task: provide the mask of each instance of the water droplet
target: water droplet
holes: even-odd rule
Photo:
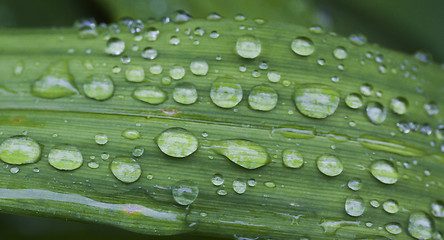
[[[182,66],[178,65],[174,65],[170,70],[169,74],[172,79],[178,80],[182,79],[185,75],[185,70]]]
[[[236,193],[241,194],[245,193],[247,184],[246,185],[246,181],[241,179],[235,179],[233,182],[233,189]]]
[[[107,143],[108,142],[108,138],[106,134],[102,133],[98,133],[100,134],[96,134],[95,137],[95,142],[100,145],[103,145]]]
[[[345,210],[348,215],[355,217],[361,216],[364,213],[365,209],[365,205],[364,201],[360,196],[354,195],[349,197],[348,197],[345,202]]]
[[[24,65],[25,65],[23,60],[19,60],[16,65],[14,69],[14,74],[16,75],[20,75],[22,74],[24,69]]]
[[[225,196],[229,193],[224,189],[219,189],[219,191],[218,189],[216,193],[220,196]]]
[[[381,182],[387,184],[393,184],[397,182],[399,176],[398,171],[395,165],[389,161],[387,160],[376,160],[371,163],[370,167],[370,171],[373,176]]]
[[[358,109],[362,107],[363,105],[363,101],[362,96],[358,93],[352,93],[346,96],[345,102],[347,106],[353,109]]]
[[[3,141],[0,147],[0,159],[6,163],[19,165],[24,164],[35,163],[40,159],[41,153],[41,147],[36,141],[29,137],[23,136],[13,136]]]
[[[212,21],[218,21],[222,19],[222,17],[217,13],[210,13],[206,18],[207,20]]]
[[[304,162],[302,155],[300,152],[294,149],[287,149],[283,151],[282,156],[284,166],[291,168],[300,168],[303,166]]]
[[[212,178],[212,182],[214,186],[220,186],[224,183],[224,179],[222,175],[217,173],[218,174],[214,174]]]
[[[210,37],[214,39],[218,38],[220,35],[217,31],[213,31],[210,33]]]
[[[315,50],[314,44],[313,44],[312,40],[306,37],[298,37],[291,42],[291,48],[295,54],[302,56],[308,56],[313,54]]]
[[[354,191],[357,191],[361,189],[362,183],[361,179],[357,178],[353,178],[349,180],[347,185],[348,185],[349,188]]]
[[[281,135],[288,138],[301,139],[307,139],[314,138],[315,136],[315,130],[313,127],[301,126],[294,124],[286,124],[288,125],[284,125],[274,128],[273,127],[272,133],[276,132]]]
[[[145,34],[145,39],[147,39],[149,41],[153,41],[157,40],[158,36],[160,32],[159,30],[153,27],[149,27],[151,28],[148,28]]]
[[[264,166],[270,162],[270,158],[265,148],[253,142],[246,140],[220,140],[222,141],[217,141],[212,144],[211,148],[217,153],[224,156],[233,162],[242,167],[248,169],[255,169]]]
[[[181,24],[186,22],[192,19],[191,15],[186,11],[184,10],[177,10],[173,15],[171,19],[175,23]]]
[[[172,36],[169,41],[170,44],[173,45],[178,45],[180,43],[180,39],[176,36]]]
[[[205,32],[202,28],[198,27],[196,29],[195,27],[194,34],[197,36],[202,36],[206,33]]]
[[[256,186],[257,183],[255,179],[249,179],[247,182],[248,186],[252,187]]]
[[[190,64],[190,68],[191,72],[195,75],[201,76],[205,76],[207,73],[209,68],[208,64],[205,60],[201,59],[195,59],[197,60],[193,60]]]
[[[347,52],[345,48],[343,47],[338,47],[333,50],[333,55],[336,59],[341,60],[342,60],[347,58]]]
[[[389,223],[385,225],[385,227],[386,231],[392,234],[396,235],[401,233],[402,232],[402,228],[399,223]]]
[[[40,78],[33,82],[31,89],[32,94],[39,97],[44,98],[48,98],[52,99],[57,98],[66,97],[79,93],[75,86],[73,77],[70,73],[68,69],[68,62],[59,62],[49,67],[46,71]]]
[[[50,165],[59,170],[74,170],[80,167],[83,163],[83,158],[81,153],[76,147],[67,145],[59,145],[61,146],[56,146],[50,150],[49,154],[48,155],[48,161]]]
[[[140,20],[134,20],[136,21],[131,21],[130,25],[129,23],[128,26],[129,32],[132,34],[140,34],[143,29],[144,29],[144,25],[142,21]]]
[[[432,55],[423,51],[418,51],[414,53],[414,57],[420,61],[424,63],[428,63],[432,61],[433,60]]]
[[[253,88],[250,93],[248,97],[248,102],[250,107],[255,110],[266,111],[270,111],[276,107],[278,100],[278,95],[276,91],[272,88],[268,86],[264,85],[260,85]]]
[[[222,108],[233,108],[242,100],[243,94],[241,85],[234,79],[226,77],[220,77],[215,80],[212,84],[210,92],[210,96],[213,103],[218,106]]]
[[[444,216],[444,202],[440,200],[437,200],[431,203],[431,211],[432,215],[439,218],[443,218]]]
[[[363,84],[360,88],[361,93],[365,96],[369,96],[373,94],[373,86],[369,84]]]
[[[375,208],[378,208],[380,205],[379,201],[375,200],[371,200],[370,203],[371,206]]]
[[[245,21],[246,19],[245,15],[241,14],[237,14],[234,18],[235,21]]]
[[[172,157],[181,158],[186,157],[190,155],[196,151],[198,147],[198,141],[196,137],[192,133],[185,129],[181,128],[171,128],[162,132],[155,140],[160,150],[165,154]]]
[[[386,201],[382,204],[383,208],[387,213],[394,214],[398,212],[399,211],[399,207],[397,201],[393,200],[388,200]]]
[[[122,136],[126,138],[126,139],[133,140],[140,138],[141,136],[139,132],[140,131],[138,131],[134,129],[127,129],[122,132]]]
[[[10,169],[10,173],[15,174],[19,172],[21,170],[17,167],[13,167],[11,168]]]
[[[431,116],[434,115],[438,114],[439,113],[439,109],[437,103],[435,101],[431,101],[429,102],[424,105],[424,109],[426,110],[427,114]]]
[[[134,65],[132,66],[128,66],[125,72],[125,77],[127,81],[132,82],[140,82],[144,81],[145,77],[145,73],[143,67]]]
[[[149,70],[151,74],[158,75],[162,73],[163,69],[161,65],[155,65],[151,66]]]
[[[86,81],[83,85],[83,89],[87,97],[100,101],[108,99],[113,95],[114,89],[114,84],[110,76],[109,75],[101,74],[95,74],[89,76]]]
[[[318,157],[316,162],[318,170],[322,173],[327,176],[337,176],[342,173],[343,169],[343,163],[336,157],[332,155],[322,155]]]
[[[107,42],[105,48],[105,53],[110,55],[117,56],[121,55],[124,52],[125,48],[125,42],[118,38],[114,37],[111,37]]]
[[[151,47],[146,47],[141,54],[142,57],[146,59],[151,60],[155,59],[158,55],[158,54],[157,50]]]
[[[197,101],[198,95],[196,87],[193,84],[185,82],[177,84],[173,91],[173,99],[177,102],[182,104],[186,104],[186,105],[195,103]]]
[[[122,68],[118,66],[114,66],[112,69],[112,72],[116,74],[119,73],[120,73],[121,69]]]
[[[280,74],[274,71],[271,71],[267,73],[267,77],[269,81],[274,83],[279,82],[281,78]]]
[[[135,159],[130,158],[126,157],[116,157],[110,164],[110,169],[115,177],[119,180],[125,183],[132,183],[136,181],[141,177],[142,171],[140,166]]]
[[[427,214],[423,212],[412,212],[409,217],[408,230],[409,234],[416,239],[426,240],[427,239],[431,239],[432,235],[435,230],[434,223],[430,216]]]
[[[197,185],[195,185],[192,181],[188,180],[181,180],[183,181],[179,181],[173,186],[172,190],[172,194],[174,199],[178,204],[186,206],[192,204],[197,198],[199,193],[199,189]]]
[[[90,162],[86,165],[92,169],[97,169],[99,166],[100,165],[96,162]]]
[[[166,101],[168,97],[166,92],[159,88],[155,86],[142,86],[136,88],[133,93],[133,97],[138,100],[151,104],[160,104]]]
[[[243,35],[237,39],[236,46],[236,51],[238,55],[244,58],[251,59],[255,58],[259,56],[261,52],[261,41],[254,36],[250,35]]]
[[[367,38],[362,34],[351,34],[349,37],[350,42],[354,44],[355,45],[359,46],[363,46],[366,45],[367,41]]]
[[[330,87],[326,85],[318,84],[303,84],[295,87],[294,99],[297,108],[303,115],[314,118],[325,118],[333,114],[336,110],[338,106],[340,100],[340,96],[338,92]]]
[[[393,112],[399,115],[403,115],[407,112],[408,104],[408,100],[403,97],[396,97],[398,98],[393,98],[390,103],[390,107]]]
[[[276,186],[276,184],[272,181],[268,181],[264,182],[264,185],[268,188],[275,188]]]
[[[104,160],[104,161],[109,159],[110,155],[107,153],[102,153],[101,155],[101,159]]]
[[[370,121],[374,124],[379,125],[377,124],[381,124],[385,121],[386,117],[386,110],[384,106],[381,103],[373,101],[367,104],[366,111],[367,116]]]
[[[141,157],[143,154],[145,150],[142,146],[137,146],[133,148],[132,155],[135,157]]]
[[[80,39],[92,39],[97,37],[98,35],[98,33],[95,27],[96,26],[84,26],[78,29],[78,35]]]
[[[309,30],[311,33],[318,34],[323,34],[324,32],[324,30],[322,26],[318,25],[314,25],[310,27],[309,26]]]

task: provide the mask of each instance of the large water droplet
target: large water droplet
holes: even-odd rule
[[[160,104],[166,101],[168,97],[166,92],[159,88],[160,87],[152,86],[142,86],[136,88],[133,93],[133,97],[138,100],[151,104]]]
[[[195,59],[197,60],[193,60],[190,64],[190,68],[191,72],[195,75],[202,76],[208,75],[207,74],[209,68],[208,64],[205,60],[201,59]]]
[[[386,110],[384,106],[381,103],[373,101],[368,103],[366,109],[366,113],[368,118],[372,123],[377,125],[381,124],[385,121],[386,117]]]
[[[9,138],[2,142],[0,146],[0,159],[5,162],[9,164],[17,164],[17,165],[33,163],[37,162],[40,158],[41,154],[41,147],[36,141],[29,137],[23,136],[14,136]]]
[[[242,88],[240,84],[236,80],[231,78],[223,77],[224,78],[219,78],[213,82],[210,92],[210,97],[214,104],[222,108],[230,108],[234,107],[242,100],[243,94]]]
[[[276,107],[278,100],[278,95],[276,91],[272,88],[268,86],[264,85],[260,85],[253,88],[250,93],[248,97],[248,102],[250,107],[255,110],[266,111],[270,111]]]
[[[444,216],[444,202],[440,200],[437,200],[431,203],[431,211],[432,215],[439,218],[443,218]]]
[[[174,199],[178,204],[186,206],[192,204],[197,198],[199,193],[199,189],[197,185],[195,185],[192,181],[188,180],[184,180],[176,182],[172,189],[172,194]]]
[[[362,96],[358,93],[352,93],[346,96],[345,102],[347,106],[353,109],[357,109],[362,107],[363,105],[363,101]]]
[[[355,217],[361,216],[364,213],[365,209],[365,205],[364,201],[360,196],[354,195],[347,198],[345,204],[345,210],[348,215]]]
[[[416,239],[424,240],[429,239],[431,239],[434,231],[434,223],[432,219],[431,219],[429,215],[423,212],[413,212],[409,217],[408,230],[409,234]]]
[[[398,98],[393,98],[390,103],[390,107],[393,112],[400,115],[404,115],[407,111],[408,105],[408,100],[403,97],[396,97]]]
[[[216,174],[214,174],[212,178],[212,181],[213,185],[217,186],[221,186],[224,182],[224,179],[222,175],[218,173]]]
[[[336,157],[332,155],[322,155],[318,157],[316,162],[318,170],[322,173],[327,176],[337,176],[342,173],[343,169],[343,163]]]
[[[294,100],[297,108],[303,115],[314,118],[325,118],[333,114],[336,110],[338,106],[340,100],[340,96],[338,92],[330,87],[326,85],[318,84],[304,84],[295,87]]]
[[[110,76],[109,75],[101,74],[95,74],[90,76],[89,76],[86,81],[83,85],[83,89],[87,97],[97,100],[104,100],[108,99],[113,95],[114,89],[114,84]]]
[[[250,35],[243,35],[237,39],[236,46],[236,51],[238,55],[244,58],[251,59],[255,58],[259,56],[261,52],[261,41],[254,36]]]
[[[211,148],[217,153],[226,157],[230,160],[238,165],[247,169],[255,169],[264,166],[270,162],[270,158],[265,148],[253,142],[246,140],[223,140],[214,142]]]
[[[197,138],[191,133],[187,130],[182,128],[171,128],[162,132],[155,140],[160,150],[165,154],[172,157],[181,158],[189,156],[197,150],[199,144]]]
[[[291,168],[300,168],[303,166],[304,162],[302,155],[300,152],[294,149],[287,149],[283,151],[282,156],[284,166]]]
[[[185,83],[181,83],[177,84],[173,91],[173,99],[177,102],[182,104],[186,104],[186,105],[195,103],[197,101],[198,95],[196,87],[193,84],[184,82]]]
[[[128,66],[125,72],[125,77],[127,81],[132,82],[140,82],[144,81],[145,77],[145,73],[143,67],[133,65],[135,66]]]
[[[125,49],[125,42],[118,38],[114,37],[111,37],[107,42],[105,48],[105,53],[115,56],[121,55]]]
[[[336,59],[341,60],[345,59],[346,57],[347,59],[347,52],[345,48],[343,47],[338,47],[333,50],[333,55]]]
[[[126,157],[116,157],[110,164],[110,169],[115,177],[119,180],[125,183],[132,183],[136,181],[141,177],[142,171],[140,166],[135,159],[130,158]]]
[[[245,193],[247,184],[246,185],[246,181],[242,179],[235,179],[233,182],[233,189],[236,193],[241,194]]]
[[[79,93],[75,86],[73,77],[69,71],[67,62],[59,62],[49,67],[44,74],[31,85],[31,93],[36,96],[43,98],[48,98],[52,99],[70,96]]]
[[[314,53],[315,49],[314,45],[311,39],[310,39],[306,37],[298,37],[291,42],[291,48],[297,55],[304,56],[308,56]]]
[[[394,164],[387,160],[376,160],[371,163],[370,167],[370,171],[373,176],[381,182],[387,184],[393,184],[397,182],[399,175],[398,171],[395,165]]]
[[[74,170],[80,167],[83,163],[83,158],[81,153],[76,147],[67,145],[59,145],[61,146],[56,146],[50,150],[50,151],[48,155],[48,161],[50,165],[57,169],[62,170]]]
[[[383,208],[387,213],[394,214],[398,212],[399,210],[399,206],[397,202],[398,201],[392,200],[388,200],[386,201],[382,204]]]
[[[398,223],[389,223],[385,225],[385,227],[386,231],[392,234],[396,235],[401,233],[402,232],[402,228],[400,224]]]

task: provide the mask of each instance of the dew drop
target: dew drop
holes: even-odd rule
[[[264,182],[264,185],[268,188],[275,188],[276,186],[276,184],[272,181],[268,181]]]
[[[246,181],[241,179],[235,179],[233,182],[233,186],[232,184],[233,189],[236,193],[241,194],[245,193],[247,185]]]
[[[213,103],[218,106],[222,108],[233,108],[242,100],[243,94],[241,85],[234,79],[226,77],[220,77],[215,80],[212,84],[210,92],[210,96]]]
[[[141,177],[142,171],[140,166],[135,159],[130,158],[126,157],[116,157],[110,164],[110,169],[115,177],[119,180],[125,183],[132,183],[136,181]]]
[[[439,113],[439,109],[437,103],[435,101],[431,101],[427,103],[424,106],[424,108],[429,116],[435,115]]]
[[[140,131],[138,131],[134,129],[126,129],[128,130],[124,130],[121,135],[125,138],[131,140],[139,139],[141,136],[139,132]]]
[[[432,215],[439,218],[443,218],[444,216],[444,202],[440,200],[437,200],[431,203],[431,211]]]
[[[373,101],[368,103],[366,109],[366,113],[368,118],[372,123],[377,125],[381,124],[385,121],[386,117],[386,110],[384,106],[381,103]]]
[[[220,186],[224,183],[224,179],[222,175],[218,173],[216,174],[214,174],[212,178],[212,182],[214,186]]]
[[[18,165],[25,164],[33,163],[37,162],[40,158],[41,154],[41,147],[36,141],[29,137],[23,136],[13,136],[3,141],[0,147],[0,159],[5,163]]]
[[[132,82],[136,82],[136,83],[144,81],[145,77],[145,73],[143,67],[134,65],[132,66],[128,66],[125,72],[125,77],[127,81]]]
[[[257,183],[255,179],[249,179],[247,182],[248,186],[252,187],[256,186]]]
[[[199,189],[197,185],[195,185],[192,181],[188,180],[184,180],[176,182],[172,189],[172,194],[175,201],[179,204],[185,206],[192,204],[197,198],[199,193]]]
[[[218,189],[216,193],[220,196],[225,196],[229,193],[224,189],[219,189],[219,191]]]
[[[55,64],[49,67],[44,74],[31,85],[31,93],[35,96],[43,98],[47,98],[52,99],[71,96],[71,95],[78,94],[78,91],[74,83],[74,79],[68,68],[68,63],[64,61]]]
[[[345,210],[348,215],[355,217],[361,216],[364,213],[365,209],[365,204],[363,199],[362,198],[362,197],[355,195],[348,197],[345,202]]]
[[[180,39],[176,36],[172,36],[169,41],[170,44],[172,45],[176,45],[180,44]]]
[[[434,230],[435,230],[434,223],[430,216],[427,214],[423,212],[412,212],[409,217],[408,230],[409,234],[416,239],[424,240],[432,238]]]
[[[362,107],[363,105],[363,100],[362,96],[358,93],[352,93],[348,95],[347,96],[345,100],[346,105],[350,108],[354,109],[358,109]]]
[[[125,42],[118,38],[114,37],[111,37],[106,43],[105,49],[105,53],[114,56],[118,56],[122,54],[124,52],[125,48]]]
[[[297,108],[303,115],[314,118],[325,118],[333,114],[336,110],[339,104],[340,96],[338,92],[332,88],[326,85],[318,84],[303,84],[295,87],[294,100]]]
[[[150,67],[149,70],[151,74],[158,75],[162,73],[163,69],[161,65],[154,65]]]
[[[407,112],[408,104],[408,100],[402,97],[396,97],[398,98],[393,98],[390,103],[390,107],[393,112],[399,115],[403,115]]]
[[[248,102],[250,107],[255,110],[264,111],[270,111],[276,107],[278,100],[278,95],[276,91],[272,88],[268,86],[264,85],[260,85],[253,88],[250,93],[248,97]]]
[[[155,141],[160,150],[165,154],[172,157],[181,158],[187,157],[196,151],[198,147],[198,141],[196,137],[192,133],[185,129],[176,127],[178,128],[170,128],[162,132],[159,136],[155,138]]]
[[[351,190],[356,191],[360,190],[362,185],[362,183],[361,179],[357,178],[353,178],[349,180],[347,185]]]
[[[191,15],[186,11],[184,10],[177,10],[172,16],[172,21],[175,23],[181,24],[186,22],[192,19]]]
[[[160,87],[152,86],[142,86],[136,88],[133,93],[133,97],[138,100],[151,104],[160,104],[166,101],[168,97],[166,92],[159,88]]]
[[[370,203],[371,206],[375,208],[378,208],[380,205],[379,201],[375,200],[371,200]]]
[[[217,13],[211,13],[205,18],[209,21],[218,21],[222,19],[221,15],[220,15]]]
[[[267,73],[267,77],[269,81],[274,83],[279,82],[281,78],[280,74],[274,71],[271,71]]]
[[[255,58],[259,56],[261,52],[261,41],[254,36],[250,35],[243,35],[237,39],[236,46],[236,51],[238,55],[244,58],[251,59]]]
[[[402,232],[402,228],[400,224],[398,223],[389,223],[385,225],[385,227],[386,231],[390,233],[391,234],[397,235],[401,233]]]
[[[293,52],[300,56],[308,56],[313,54],[315,50],[314,44],[313,44],[312,40],[306,37],[298,37],[291,42],[291,48]]]
[[[361,93],[365,96],[369,96],[373,94],[373,86],[369,84],[363,84],[360,88]]]
[[[209,67],[207,62],[205,60],[201,59],[195,59],[197,60],[193,60],[190,64],[190,69],[191,71],[194,75],[203,76],[207,75]]]
[[[294,149],[285,149],[282,154],[283,165],[289,168],[300,168],[303,166],[304,162],[302,155],[300,152]]]
[[[99,166],[100,165],[96,162],[90,162],[86,165],[90,168],[93,169],[97,169]]]
[[[363,46],[367,44],[367,38],[362,34],[351,34],[349,37],[350,42],[354,44],[355,45],[359,46]]]
[[[98,133],[100,134],[96,134],[95,137],[95,142],[100,145],[103,145],[107,143],[108,142],[108,138],[106,134],[102,133]]]
[[[110,76],[109,75],[101,74],[93,74],[95,75],[90,75],[86,80],[86,81],[83,85],[83,89],[85,93],[86,96],[92,99],[98,100],[100,101],[108,99],[113,96],[114,90],[114,84]]]
[[[169,74],[171,78],[175,79],[173,80],[178,80],[182,79],[185,75],[185,70],[182,66],[178,65],[174,65],[170,70]]]
[[[371,163],[370,167],[370,171],[373,176],[381,182],[387,184],[393,184],[397,182],[398,180],[399,174],[397,169],[395,165],[389,161],[387,160],[376,160]]]
[[[14,74],[16,75],[20,75],[22,74],[24,69],[24,65],[25,65],[23,60],[19,60],[16,65],[14,69]]]
[[[142,57],[149,60],[154,60],[158,55],[158,54],[157,50],[151,47],[146,47],[141,54]]]
[[[217,153],[224,156],[236,164],[244,168],[249,169],[255,169],[264,166],[270,162],[270,158],[265,148],[253,142],[246,140],[219,140],[221,141],[216,141],[212,144],[211,148]]]
[[[342,60],[347,58],[347,52],[345,48],[343,47],[338,47],[333,50],[333,55],[336,59],[341,60]]]
[[[318,170],[322,173],[327,176],[337,176],[342,173],[343,169],[343,163],[336,157],[332,155],[322,155],[318,157],[316,162]]]
[[[135,157],[141,157],[143,154],[145,150],[142,146],[137,146],[133,148],[132,155]]]
[[[49,154],[48,155],[48,161],[50,165],[59,170],[74,170],[78,168],[80,168],[83,163],[83,158],[81,153],[76,147],[68,145],[59,145],[61,146],[56,146],[50,150]]]
[[[145,34],[145,39],[147,39],[149,41],[153,41],[157,40],[158,36],[160,32],[159,30],[153,27],[149,28],[148,28]]]
[[[10,173],[15,174],[19,172],[21,170],[17,167],[11,167],[10,169]]]
[[[388,212],[386,213],[394,214],[398,212],[399,210],[399,206],[397,202],[398,201],[392,200],[387,200],[382,204],[384,211]]]

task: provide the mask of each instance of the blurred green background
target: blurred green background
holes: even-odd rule
[[[226,18],[232,18],[241,12],[248,18],[261,18],[269,21],[290,23],[307,26],[318,24],[329,30],[347,36],[352,33],[361,33],[365,35],[369,42],[410,54],[420,50],[431,53],[436,62],[444,62],[444,27],[444,18],[442,14],[444,7],[444,0],[429,0],[425,1],[413,0],[378,0],[366,1],[344,0],[228,0],[221,1],[207,0],[64,0],[60,1],[48,0],[0,0],[0,27],[15,28],[70,27],[75,20],[86,17],[93,17],[99,22],[109,23],[128,16],[137,19],[159,18],[163,16],[168,16],[178,9],[187,10],[195,18],[205,18],[210,12],[216,12]],[[30,217],[7,214],[0,214],[0,239],[93,239],[97,240],[104,239],[110,240],[124,238],[128,240],[137,239],[209,239],[205,237],[189,236],[161,237],[145,236],[105,226],[34,217]]]

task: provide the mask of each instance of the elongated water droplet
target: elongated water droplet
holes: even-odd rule
[[[168,97],[166,92],[159,88],[155,86],[142,86],[136,88],[133,93],[133,97],[138,100],[151,104],[160,104],[166,101]]]
[[[116,157],[110,164],[110,169],[115,177],[119,180],[125,183],[132,183],[136,181],[141,177],[142,171],[140,166],[135,159],[130,158],[126,157]]]
[[[81,153],[76,147],[67,145],[59,145],[61,146],[56,146],[50,150],[50,151],[48,155],[48,161],[50,165],[59,170],[74,170],[80,167],[83,163],[83,157]]]
[[[350,42],[354,44],[355,45],[359,46],[363,46],[367,44],[367,38],[362,34],[351,34],[349,37]]]
[[[313,54],[315,50],[314,44],[313,44],[312,40],[306,37],[298,37],[291,42],[291,48],[297,55],[304,56],[308,56]]]
[[[254,36],[250,35],[243,35],[237,39],[236,46],[236,51],[238,55],[244,58],[251,59],[255,58],[259,56],[261,52],[261,41]]]
[[[318,170],[322,173],[327,176],[337,176],[342,173],[343,169],[343,163],[336,157],[332,155],[322,155],[318,157],[316,162]]]
[[[0,147],[0,159],[5,162],[9,164],[15,164],[17,165],[33,163],[37,162],[40,158],[41,154],[41,147],[36,141],[29,137],[23,136],[13,136],[3,141]]]
[[[444,202],[440,200],[437,200],[431,203],[431,211],[432,215],[439,218],[443,218],[444,216]]]
[[[366,109],[366,113],[368,118],[372,123],[377,125],[381,124],[385,121],[387,113],[385,108],[381,103],[372,101],[368,103]]]
[[[385,227],[386,231],[392,234],[397,235],[401,233],[402,232],[402,228],[400,224],[398,223],[389,223],[385,225]]]
[[[104,100],[108,99],[113,95],[114,89],[114,84],[110,76],[109,75],[101,74],[95,74],[89,76],[86,81],[83,85],[83,89],[87,97],[97,100]]]
[[[107,143],[108,142],[108,138],[106,134],[102,133],[98,133],[100,134],[96,134],[95,137],[95,142],[100,145],[103,145]]]
[[[144,81],[145,77],[145,73],[143,67],[133,65],[135,66],[128,66],[125,72],[125,77],[127,81],[132,82],[140,82]]]
[[[138,131],[134,129],[127,129],[122,132],[122,136],[130,140],[134,140],[140,138],[141,136],[139,132],[140,131]]]
[[[245,193],[247,184],[246,185],[246,181],[242,179],[235,179],[233,182],[233,189],[236,193],[241,194]]]
[[[211,99],[214,104],[222,108],[232,108],[236,106],[242,99],[243,95],[242,87],[235,79],[223,77],[218,79],[214,81],[211,87],[210,94]]]
[[[303,115],[314,118],[325,118],[333,114],[336,110],[339,104],[340,96],[338,92],[330,87],[326,85],[318,84],[304,84],[295,87],[294,100],[297,108]]]
[[[381,182],[387,184],[393,184],[397,182],[399,175],[398,171],[395,165],[394,164],[387,160],[376,160],[371,163],[370,167],[370,171],[373,176]]]
[[[68,62],[59,62],[49,67],[44,74],[31,85],[31,93],[35,96],[52,99],[57,98],[66,97],[79,93],[74,83],[74,79],[68,69]]]
[[[162,132],[155,140],[157,145],[162,152],[167,155],[172,157],[181,158],[187,157],[196,151],[198,147],[198,141],[196,137],[192,133],[185,129],[181,128],[171,128]]]
[[[352,93],[346,96],[345,102],[347,106],[353,109],[357,109],[362,107],[363,105],[363,100],[361,95],[357,93]]]
[[[195,59],[197,60],[193,60],[190,64],[190,69],[191,71],[194,75],[203,76],[207,75],[209,67],[207,62],[205,60],[201,59]]]
[[[398,212],[399,211],[399,207],[397,201],[393,200],[388,200],[386,201],[382,204],[383,208],[387,213],[394,214]]]
[[[218,173],[216,174],[214,174],[212,178],[212,182],[214,186],[220,186],[224,183],[224,179],[222,175]]]
[[[315,129],[312,127],[296,125],[297,124],[287,124],[274,128],[273,127],[272,133],[276,132],[281,135],[288,138],[301,139],[307,139],[314,138],[316,133],[315,134]]]
[[[304,162],[302,155],[300,152],[294,149],[287,149],[283,151],[282,156],[284,166],[291,168],[300,168],[303,166]]]
[[[343,47],[338,47],[333,50],[333,55],[336,59],[341,60],[342,60],[347,58],[347,52],[345,48]]]
[[[270,158],[265,148],[253,142],[246,140],[220,140],[222,141],[217,141],[212,144],[211,148],[217,153],[224,156],[233,162],[242,167],[248,169],[255,169],[264,166],[270,162]]]
[[[278,100],[278,95],[276,91],[272,88],[268,86],[264,85],[260,85],[253,88],[250,93],[248,97],[248,102],[250,107],[255,110],[264,111],[270,111],[276,107]]]
[[[197,101],[198,95],[196,87],[193,84],[184,82],[185,83],[181,83],[177,84],[173,91],[173,98],[176,102],[187,105],[195,103]]]
[[[349,180],[347,185],[348,185],[349,188],[354,191],[357,191],[361,189],[362,183],[361,179],[357,178],[353,178]]]
[[[146,47],[143,51],[141,55],[142,57],[146,59],[151,60],[155,59],[158,55],[158,54],[157,50],[151,47]]]
[[[199,189],[197,185],[195,185],[192,181],[188,180],[184,180],[176,182],[172,189],[172,194],[174,199],[178,204],[186,206],[192,204],[197,198],[199,193]]]
[[[108,55],[118,56],[122,54],[125,49],[125,42],[115,37],[111,37],[107,42],[105,48],[105,53],[110,54]]]
[[[364,201],[360,196],[354,195],[347,198],[345,204],[345,210],[348,215],[355,217],[361,216],[364,213],[365,209],[365,205]]]
[[[431,239],[434,231],[435,231],[434,223],[430,216],[427,214],[423,212],[413,212],[409,217],[408,230],[409,234],[416,239],[424,240]]]
[[[275,188],[276,186],[276,184],[272,181],[268,181],[264,182],[264,185],[268,188]]]
[[[393,98],[390,103],[390,107],[393,112],[399,115],[403,115],[407,112],[408,104],[408,100],[402,97],[396,97],[398,98]]]

